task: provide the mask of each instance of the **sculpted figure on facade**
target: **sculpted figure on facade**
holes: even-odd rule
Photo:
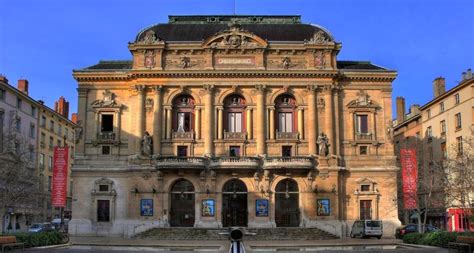
[[[160,41],[160,39],[158,39],[155,32],[151,30],[150,30],[146,32],[144,37],[143,38],[139,43],[142,44],[154,44]]]
[[[285,57],[282,58],[282,62],[281,63],[283,68],[286,69],[290,68],[291,64],[291,60],[290,58],[285,56]]]
[[[331,41],[331,40],[328,36],[324,31],[317,31],[309,41],[307,41],[307,44],[325,44]]]
[[[322,132],[318,137],[317,142],[317,143],[319,147],[319,151],[318,155],[323,156],[328,156],[329,154],[329,149],[330,143],[329,145],[329,140],[326,134]]]
[[[181,57],[180,60],[180,64],[181,68],[185,69],[191,67],[191,61],[189,57]]]
[[[103,94],[103,98],[95,101],[92,104],[93,107],[115,107],[117,104],[115,100],[115,94],[111,92],[112,91],[106,89],[102,94]]]
[[[155,65],[155,55],[154,50],[147,50],[145,51],[145,55],[144,66],[147,68],[153,68]]]
[[[315,63],[315,67],[318,68],[324,68],[325,66],[325,53],[322,51],[317,51],[315,54],[315,58],[314,58]]]
[[[153,145],[152,136],[147,132],[146,132],[142,139],[142,154],[146,156],[151,156],[152,154],[152,143]]]

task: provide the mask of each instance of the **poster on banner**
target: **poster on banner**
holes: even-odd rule
[[[415,149],[410,149],[402,148],[400,152],[402,171],[402,188],[404,203],[404,209],[416,209],[417,205],[417,195],[418,173],[416,151]]]
[[[69,149],[66,145],[66,147],[54,147],[53,169],[52,190],[52,205],[55,207],[66,207],[67,184],[68,166]]]

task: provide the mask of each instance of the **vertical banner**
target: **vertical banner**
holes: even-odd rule
[[[404,209],[415,209],[417,205],[417,186],[418,178],[417,179],[418,170],[417,165],[416,150],[412,148],[410,149],[401,149],[400,151],[402,171],[402,178],[404,201]]]
[[[53,171],[52,190],[52,205],[55,207],[66,207],[67,184],[68,162],[68,153],[69,149],[66,145],[66,147],[55,147],[54,150]]]

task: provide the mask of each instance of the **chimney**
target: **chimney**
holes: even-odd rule
[[[445,78],[441,77],[437,77],[433,82],[434,99],[445,93]]]
[[[416,115],[420,113],[420,105],[416,104],[414,104],[410,106],[410,115],[412,116]]]
[[[54,106],[55,111],[62,115],[63,116],[67,118],[68,118],[69,114],[69,102],[67,102],[63,96],[61,96],[58,101],[55,102],[55,108]]]
[[[8,84],[8,79],[4,76],[0,74],[0,81],[4,82],[4,83]]]
[[[77,124],[78,119],[77,114],[78,113],[72,113],[71,116],[71,121],[76,124]]]
[[[17,89],[27,95],[28,95],[28,80],[24,79],[20,79],[19,81],[18,79]]]
[[[42,104],[43,105],[44,105],[44,101],[42,100],[38,100],[38,103]]]
[[[397,97],[396,100],[396,104],[397,122],[399,123],[403,122],[405,117],[405,101],[404,97]]]
[[[464,79],[470,79],[474,76],[472,76],[472,72],[470,68],[468,69],[467,70],[467,71],[465,75],[466,78]]]

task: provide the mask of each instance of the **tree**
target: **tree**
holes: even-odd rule
[[[456,144],[451,147],[451,155],[443,162],[443,166],[446,173],[443,182],[444,191],[446,195],[445,202],[447,207],[453,207],[460,208],[467,210],[474,207],[474,167],[473,163],[474,149],[474,142],[472,138],[469,138]],[[473,215],[469,210],[466,215]]]
[[[25,136],[17,127],[17,117],[15,113],[11,118],[10,123],[5,132],[3,138],[3,151],[0,155],[0,208],[8,212],[9,209],[20,210],[24,212],[30,213],[37,207],[37,198],[39,193],[38,180],[37,174],[35,168],[35,162],[36,158],[35,154],[34,145],[30,145],[30,139]],[[11,227],[10,223],[7,227]]]

